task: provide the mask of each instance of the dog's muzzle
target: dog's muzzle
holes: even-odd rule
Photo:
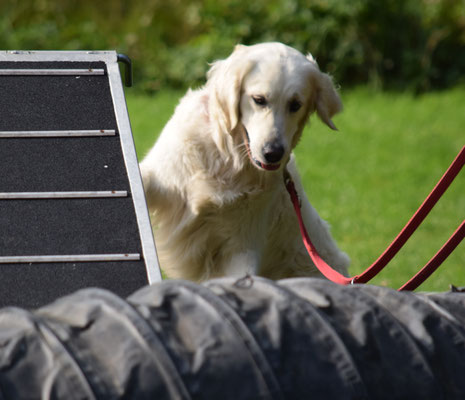
[[[243,124],[243,130],[242,128],[243,134],[244,142],[246,146],[248,156],[252,163],[258,167],[264,170],[269,171],[274,171],[280,168],[281,162],[272,162],[275,161],[281,160],[284,153],[284,149],[280,146],[276,146],[266,145],[264,149],[265,158],[271,162],[267,163],[264,163],[260,161],[253,157],[250,147],[250,141],[249,136],[247,130]]]

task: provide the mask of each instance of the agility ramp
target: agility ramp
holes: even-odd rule
[[[464,399],[465,392],[465,293],[416,294],[367,285],[342,286],[320,279],[301,278],[275,282],[250,276],[238,281],[224,278],[199,285],[183,281],[166,281],[143,288],[125,300],[110,292],[98,289],[84,289],[33,312],[15,308],[0,309],[0,399],[225,399]]]
[[[128,60],[112,51],[92,52],[29,52],[15,51],[0,53],[0,306],[17,305],[25,307],[37,307],[80,288],[96,286],[111,290],[124,297],[143,286],[161,279],[130,126],[117,59]]]

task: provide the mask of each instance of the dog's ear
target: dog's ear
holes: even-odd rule
[[[312,65],[311,80],[312,78],[312,85],[314,89],[314,96],[313,100],[314,108],[321,120],[333,130],[338,130],[331,119],[334,115],[342,110],[342,102],[335,88],[332,80],[330,76],[320,71],[318,65],[310,53],[307,58]]]
[[[207,87],[210,88],[209,109],[211,120],[219,124],[218,128],[225,133],[230,133],[235,129],[239,122],[240,118],[240,110],[239,112],[242,83],[244,77],[250,71],[252,63],[246,56],[248,46],[237,45],[232,53],[227,59],[214,62],[207,74]]]

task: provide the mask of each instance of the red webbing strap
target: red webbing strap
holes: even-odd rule
[[[403,246],[423,221],[447,189],[458,174],[465,163],[465,145],[435,187],[399,234],[378,259],[362,273],[355,277],[354,282],[361,283],[366,283],[379,273],[393,258]]]
[[[413,291],[430,276],[447,258],[455,249],[461,242],[465,237],[465,219],[454,233],[438,252],[419,272],[406,283],[397,290],[401,291],[406,290]]]
[[[351,283],[352,279],[344,276],[335,270],[330,266],[320,257],[311,240],[307,232],[302,218],[299,199],[295,187],[294,183],[290,177],[287,177],[286,182],[286,187],[288,191],[297,216],[298,221],[304,245],[313,262],[320,272],[328,279],[336,283],[346,285]]]
[[[337,272],[325,262],[321,259],[311,241],[305,228],[300,211],[299,199],[292,181],[288,176],[286,180],[286,187],[289,193],[299,221],[299,225],[305,246],[313,262],[323,275],[334,282],[341,284],[358,283],[366,283],[379,273],[399,251],[423,221],[450,185],[465,164],[465,145],[432,191],[395,239],[375,262],[362,273],[352,278],[348,278]],[[422,269],[423,273],[419,273],[421,277],[426,277],[430,275],[454,249],[463,238],[460,237],[463,233],[462,225],[443,247],[437,255]],[[411,286],[420,284],[419,279],[415,279]],[[458,244],[455,242],[460,238]]]

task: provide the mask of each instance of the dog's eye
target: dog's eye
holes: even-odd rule
[[[299,101],[295,100],[292,100],[289,105],[289,110],[291,113],[295,113],[296,112],[300,109],[302,105]]]
[[[265,106],[267,103],[267,102],[264,96],[252,96],[253,99],[256,104],[261,106]]]

